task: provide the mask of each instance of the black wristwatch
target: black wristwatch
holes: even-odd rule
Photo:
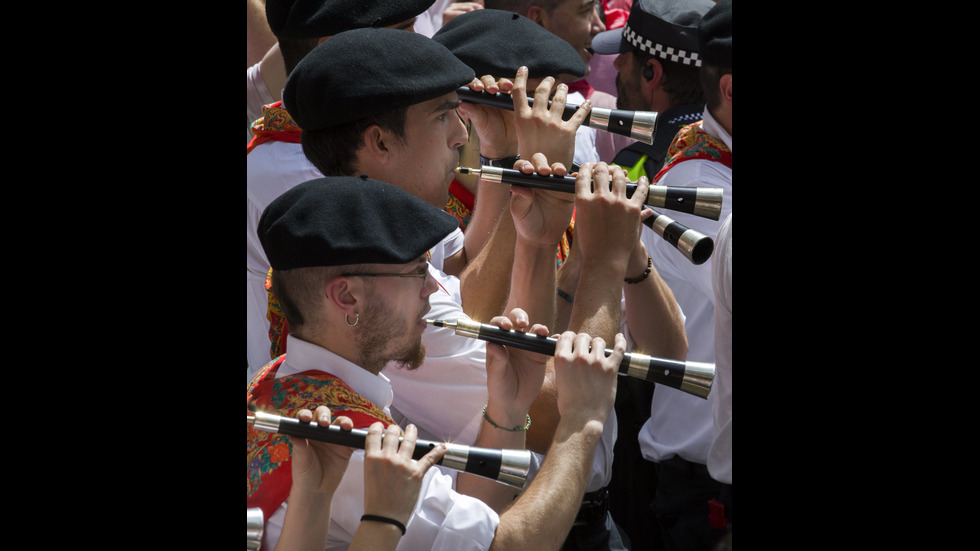
[[[480,157],[481,164],[484,166],[490,166],[502,168],[512,169],[514,164],[518,161],[520,157],[519,155],[497,159],[488,159],[481,154]]]

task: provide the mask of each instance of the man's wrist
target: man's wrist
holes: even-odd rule
[[[484,422],[495,429],[504,430],[511,432],[523,432],[530,423],[528,409],[497,407],[490,401],[483,410],[483,418]]]
[[[481,164],[484,166],[490,166],[511,169],[520,158],[520,154],[510,155],[495,155],[485,156],[481,151],[480,158]]]

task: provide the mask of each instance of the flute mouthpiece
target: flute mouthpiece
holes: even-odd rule
[[[481,171],[478,169],[474,169],[467,167],[458,167],[454,170],[460,174],[480,174]]]
[[[446,322],[442,320],[424,319],[423,321],[428,324],[431,325],[438,327],[447,327]]]

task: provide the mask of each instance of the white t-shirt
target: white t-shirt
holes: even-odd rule
[[[713,408],[712,397],[716,391],[714,386],[707,400],[679,390],[660,385],[655,390],[651,406],[651,416],[641,429],[638,438],[642,456],[651,461],[658,462],[677,455],[691,462],[706,464],[713,435]],[[687,361],[715,363],[714,298],[711,281],[712,259],[696,266],[664,239],[644,225],[641,238],[658,272],[671,289],[686,318],[685,325],[689,346]],[[721,163],[707,160],[690,160],[678,164],[666,173],[656,184],[670,186],[697,187],[719,187],[723,189],[722,211],[718,220],[670,210],[659,211],[681,224],[712,238],[716,237],[722,223],[732,211],[732,171]],[[732,139],[705,109],[703,130],[720,139],[731,149]]]
[[[732,284],[732,218],[730,214],[723,224],[715,242],[715,248],[712,281],[716,300],[715,307],[715,329],[716,369],[712,392],[714,427],[714,438],[709,451],[707,466],[712,477],[720,482],[732,484]]]

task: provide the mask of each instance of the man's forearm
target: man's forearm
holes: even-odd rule
[[[307,492],[293,488],[290,494],[281,532],[276,546],[276,550],[304,549],[321,548],[326,544],[330,517],[333,494],[319,494]]]
[[[575,427],[575,421],[567,420],[558,426],[554,440],[538,474],[519,499],[501,515],[491,550],[527,549],[558,549],[572,527],[590,476],[596,446],[601,437],[603,424],[595,420]]]
[[[651,272],[644,280],[634,284],[624,284],[623,288],[626,304],[625,313],[630,331],[630,335],[636,344],[637,350],[645,354],[669,359],[684,360],[687,354],[688,346],[683,316],[672,291],[661,277],[655,266],[651,266]],[[645,247],[640,244],[632,257],[626,274],[630,277],[638,277],[647,266],[647,256]]]
[[[557,247],[529,243],[517,237],[514,248],[514,258],[505,312],[509,312],[514,308],[520,308],[527,312],[528,320],[531,324],[539,323],[548,326],[550,332],[555,320],[556,256]]]
[[[525,425],[528,413],[512,409],[506,404],[495,402],[492,397],[487,405],[486,415],[474,445],[480,447],[495,449],[525,449],[525,431],[504,429]],[[499,513],[512,503],[517,491],[514,488],[483,477],[462,472],[457,475],[457,492],[479,499]],[[486,419],[492,420],[498,427],[492,426]]]
[[[467,265],[459,276],[463,310],[474,320],[487,323],[492,317],[503,314],[509,290],[511,274],[514,263],[514,247],[516,232],[511,216],[505,209],[482,249]]]
[[[593,262],[583,264],[567,329],[574,332],[584,332],[593,337],[600,337],[611,344],[618,330],[621,311],[623,274],[626,268],[620,269],[614,266],[602,265]]]

